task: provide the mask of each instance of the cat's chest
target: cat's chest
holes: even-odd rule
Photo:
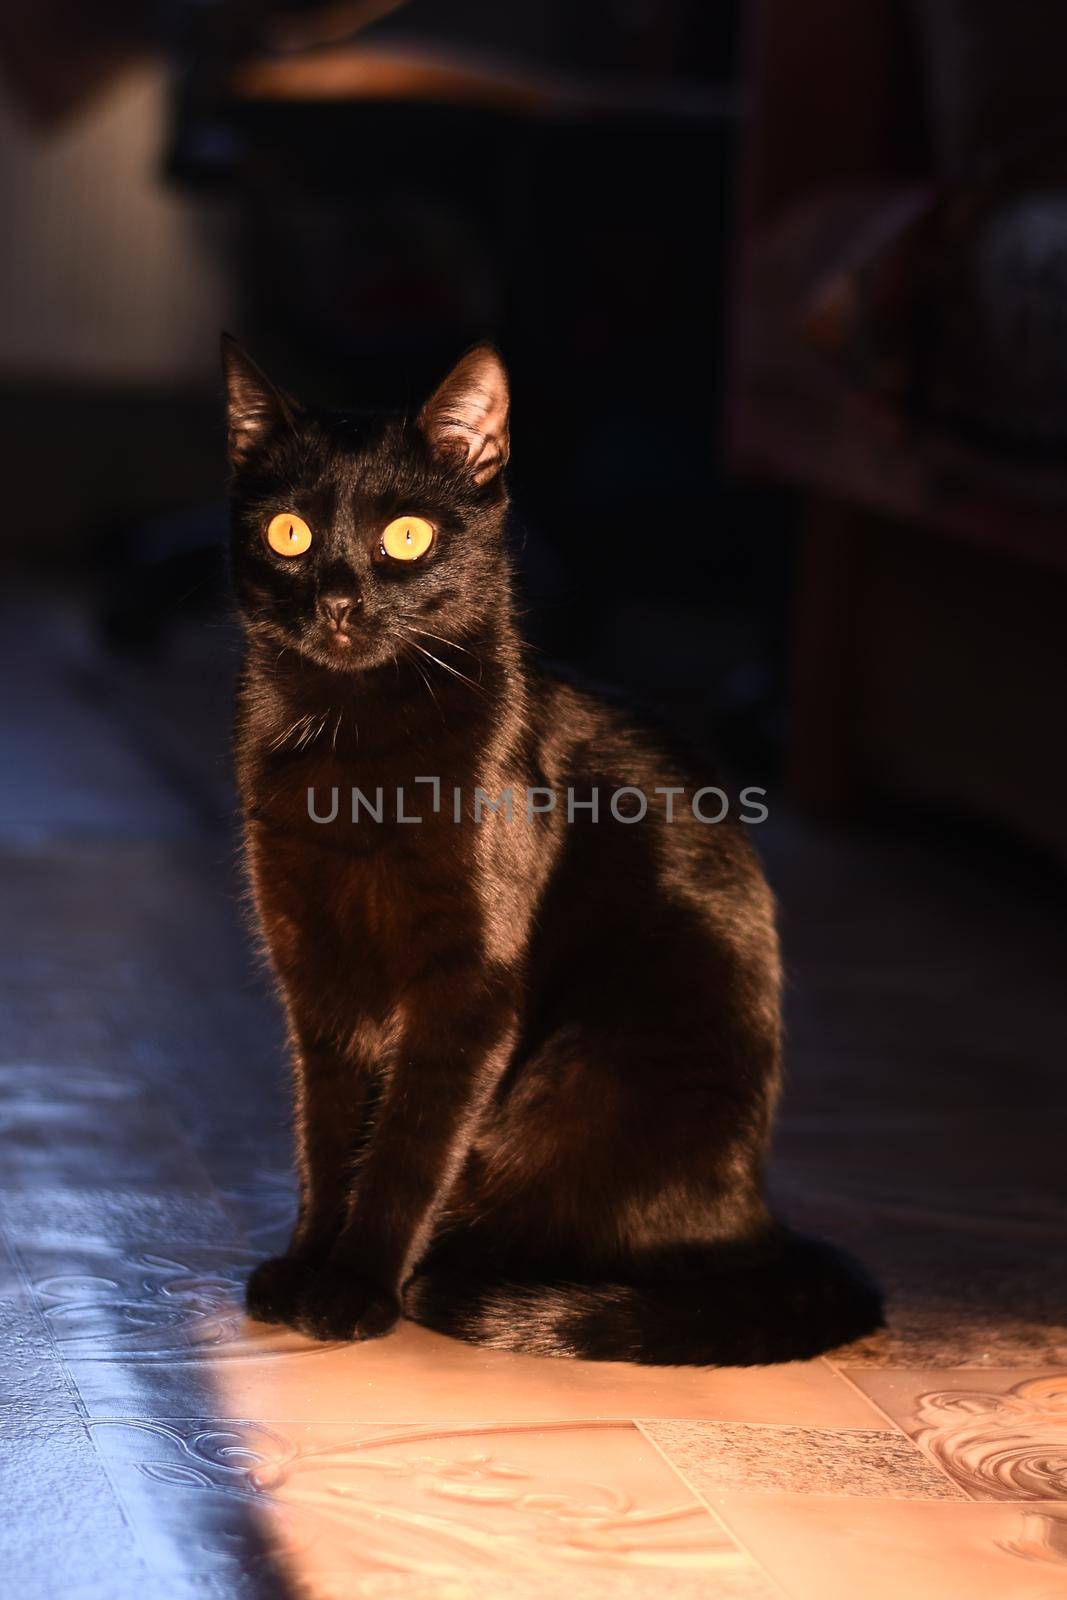
[[[318,738],[305,750],[255,753],[238,771],[245,814],[246,853],[255,901],[271,952],[282,971],[304,984],[348,986],[356,969],[370,993],[385,993],[417,966],[423,954],[447,946],[454,936],[470,942],[481,922],[481,858],[476,831],[466,814],[457,818],[454,796],[471,794],[478,762],[471,741],[445,747],[404,737],[401,727],[355,738],[343,725],[335,751],[332,738]]]
[[[252,824],[248,837],[250,863],[258,901],[263,909],[272,909],[298,920],[303,928],[343,937],[356,931],[381,936],[401,933],[414,914],[415,901],[431,888],[436,875],[432,864],[420,859],[421,852],[401,847],[394,838],[366,839],[362,848],[334,848],[327,839],[306,830],[283,830]]]
[[[246,843],[256,901],[265,920],[297,926],[321,946],[357,939],[403,944],[419,938],[419,931],[472,891],[477,854],[469,827],[453,819],[450,783],[417,770],[413,762],[342,764],[310,758],[287,768],[277,782],[261,781],[246,808]]]
[[[378,1013],[407,988],[413,975],[439,959],[457,939],[466,945],[477,940],[481,919],[477,885],[468,867],[461,868],[453,853],[426,839],[400,841],[385,828],[376,847],[357,851],[334,849],[311,841],[305,832],[279,830],[252,823],[247,831],[247,855],[255,901],[272,959],[293,993],[313,996],[317,1007]]]

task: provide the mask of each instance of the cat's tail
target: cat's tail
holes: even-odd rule
[[[621,1360],[654,1365],[755,1365],[809,1358],[868,1334],[884,1324],[881,1296],[856,1261],[831,1246],[776,1228],[755,1250],[707,1246],[644,1265],[628,1282],[534,1282],[493,1280],[439,1266],[416,1275],[406,1290],[405,1313],[419,1324],[468,1342],[513,1351],[596,1360]]]

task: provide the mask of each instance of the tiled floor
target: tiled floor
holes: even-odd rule
[[[708,1372],[545,1361],[467,1348],[410,1326],[373,1345],[320,1347],[242,1317],[239,1288],[250,1263],[284,1236],[293,1205],[278,1020],[247,955],[225,825],[224,681],[209,653],[123,674],[99,659],[76,611],[20,607],[5,631],[19,667],[7,675],[0,826],[0,1568],[19,1600],[392,1596],[423,1600],[542,1596],[888,1600],[1038,1600],[1067,1594],[1067,1165],[1063,1158],[1063,998],[1056,908],[1034,887],[891,834],[836,838],[777,816],[761,838],[783,900],[791,973],[791,1084],[773,1180],[788,1213],[864,1254],[893,1291],[889,1332],[825,1360],[776,1369]]]

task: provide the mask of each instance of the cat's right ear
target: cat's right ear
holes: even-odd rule
[[[509,450],[508,434],[509,392],[507,375],[500,355],[492,346],[480,345],[467,352],[419,412],[419,424],[434,454],[450,467],[470,473],[479,485],[493,478],[507,462]]]
[[[300,407],[294,400],[273,384],[233,337],[224,331],[221,337],[221,355],[227,399],[228,455],[234,470],[241,469],[273,432],[285,427],[294,428]]]

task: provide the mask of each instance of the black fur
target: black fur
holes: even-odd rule
[[[688,798],[711,779],[624,712],[532,664],[517,629],[504,540],[507,382],[494,351],[471,351],[416,417],[368,422],[310,411],[276,390],[231,341],[225,346],[234,491],[232,573],[248,639],[235,734],[249,873],[262,930],[290,1021],[302,1196],[288,1255],[259,1266],[248,1287],[249,1310],[325,1339],[383,1335],[401,1313],[464,1340],[538,1353],[657,1363],[753,1363],[810,1356],[878,1326],[879,1296],[847,1257],[784,1231],[764,1206],[763,1166],[779,1079],[779,965],[772,898],[740,824],[699,822]],[[423,516],[437,530],[432,548],[419,562],[399,563],[382,554],[382,529],[400,514]],[[264,538],[271,517],[293,511],[312,527],[312,548],[297,558],[274,554]],[[645,793],[649,812],[637,822],[612,815],[608,798],[624,787]],[[373,803],[383,789],[383,821],[351,820],[352,789]],[[478,789],[494,801],[511,789],[515,814],[475,817]],[[568,787],[578,801],[599,790],[600,817],[565,812]],[[553,790],[557,808],[526,817],[527,790]],[[441,809],[433,808],[428,777],[441,779]],[[340,628],[323,601],[345,600]]]

